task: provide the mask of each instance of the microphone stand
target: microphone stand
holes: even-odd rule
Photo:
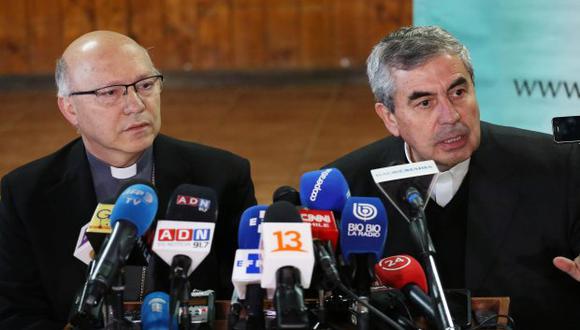
[[[187,278],[187,272],[191,265],[191,260],[189,257],[182,255],[176,255],[173,259],[171,267],[170,282],[170,329],[173,321],[173,316],[177,314],[179,317],[178,322],[180,330],[189,330],[191,327],[191,317],[188,310],[189,288],[189,282]]]
[[[437,321],[438,328],[445,330],[457,329],[454,324],[443,289],[436,266],[434,256],[436,252],[431,238],[426,225],[426,217],[423,208],[423,202],[418,192],[409,192],[406,199],[411,205],[412,214],[410,221],[410,227],[412,235],[420,249],[421,256],[423,260],[429,284],[429,292],[435,303],[438,316]]]
[[[370,286],[374,276],[373,270],[368,266],[374,263],[371,259],[374,257],[370,254],[355,254],[353,262],[355,268],[354,272],[353,281],[354,289],[361,300],[368,303],[370,295]],[[361,303],[357,301],[356,303],[357,323],[357,329],[362,330],[368,330],[370,327],[370,316],[369,309]]]
[[[245,309],[247,314],[246,325],[248,329],[252,329],[261,330],[265,329],[265,320],[263,304],[264,295],[264,291],[259,284],[248,284],[246,290],[246,298],[244,302]]]

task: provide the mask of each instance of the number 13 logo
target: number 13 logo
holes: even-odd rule
[[[272,233],[276,236],[277,244],[277,248],[271,252],[284,251],[292,251],[307,252],[304,250],[302,250],[302,246],[301,235],[299,232],[291,230],[292,231],[284,231],[286,232],[278,231]]]

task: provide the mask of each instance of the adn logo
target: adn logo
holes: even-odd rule
[[[177,195],[176,205],[184,205],[194,207],[198,207],[199,211],[203,212],[207,212],[209,209],[211,205],[211,201],[207,199],[199,198],[191,196],[183,195]]]
[[[377,215],[378,212],[376,207],[374,205],[366,203],[353,203],[353,215],[358,219],[362,221],[368,221],[374,219]]]
[[[191,241],[193,236],[193,229],[177,229],[165,228],[159,230],[158,237],[157,236],[158,241]]]
[[[195,229],[185,228],[183,229],[165,228],[159,230],[157,238],[158,241],[196,241],[209,241],[211,236],[211,231],[209,228]]]
[[[209,241],[210,239],[211,234],[211,230],[207,228],[202,228],[204,229],[194,229],[193,232],[193,241]]]

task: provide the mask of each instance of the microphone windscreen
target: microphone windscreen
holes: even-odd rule
[[[342,211],[345,203],[350,194],[348,184],[342,173],[335,167],[326,169],[308,172],[304,173],[300,181],[300,197],[302,205],[310,209],[325,210],[330,210],[338,212]]]
[[[290,186],[282,186],[280,187],[274,191],[273,196],[273,202],[282,201],[287,201],[296,206],[301,206],[300,195],[298,191],[292,187]]]
[[[238,235],[238,241],[239,249],[258,249],[261,235],[259,229],[264,218],[267,207],[266,205],[256,205],[248,208],[242,213],[239,226]]]
[[[169,329],[170,314],[169,309],[170,298],[168,294],[164,292],[157,291],[147,294],[141,307],[141,329],[146,330],[165,330]],[[172,330],[177,330],[177,321],[174,319]]]
[[[395,288],[400,289],[409,284],[414,284],[420,287],[423,292],[427,293],[427,282],[425,273],[419,262],[411,256],[407,255],[396,255],[380,260],[375,266],[375,274],[381,283]]]
[[[216,222],[218,210],[217,199],[217,194],[212,188],[188,184],[180,184],[174,191],[169,201],[166,213],[166,220],[186,221],[207,222]]]
[[[116,222],[120,220],[128,221],[132,223],[136,226],[138,236],[142,236],[153,222],[158,208],[158,198],[154,188],[149,184],[140,183],[128,186],[119,196],[117,199],[110,216],[110,225],[112,229]]]
[[[267,208],[265,213],[264,222],[281,222],[285,223],[290,222],[296,222],[301,223],[302,221],[301,217],[299,213],[296,209],[294,205],[286,201],[279,201],[272,204]]]
[[[374,254],[377,261],[382,257],[387,236],[388,226],[387,214],[384,206],[380,199],[375,197],[350,197],[346,202],[342,214],[340,228],[340,244],[342,252],[347,261],[350,254]]]

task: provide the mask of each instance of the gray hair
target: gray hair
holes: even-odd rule
[[[57,60],[55,74],[55,79],[57,87],[57,96],[61,97],[66,96],[70,93],[69,88],[68,74],[68,70],[66,62],[62,56]]]
[[[468,49],[446,30],[436,26],[424,26],[422,27],[404,27],[390,34],[381,40],[373,49],[367,60],[367,74],[371,88],[377,102],[384,104],[391,112],[395,111],[394,101],[395,85],[392,75],[392,70],[410,70],[426,62],[436,56],[446,54],[457,56],[461,59],[470,75],[472,82],[474,77],[473,67]]]

